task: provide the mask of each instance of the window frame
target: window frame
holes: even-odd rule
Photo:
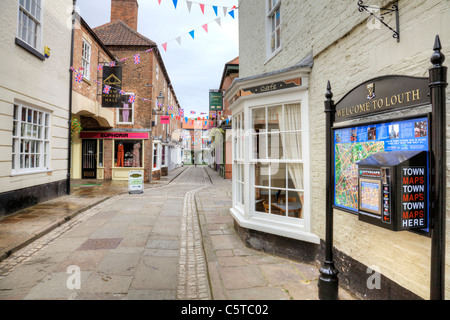
[[[51,113],[47,111],[22,103],[14,103],[12,138],[11,175],[31,174],[51,171],[50,155],[51,147]],[[27,136],[30,128],[32,130],[29,136]],[[26,112],[25,116],[25,120],[23,120],[24,111]],[[34,166],[31,166],[31,158],[33,162]],[[26,146],[27,140],[29,143],[28,147]],[[27,166],[26,167],[28,157],[29,161]],[[34,121],[36,113],[37,119]]]
[[[34,50],[39,54],[41,54],[42,48],[42,41],[43,9],[44,5],[43,4],[44,0],[19,0],[18,3],[17,28],[16,39],[20,40],[23,44]],[[29,40],[31,31],[28,27],[29,21],[32,21],[34,30],[31,34],[34,35],[34,39],[30,44]],[[24,22],[23,18],[27,18],[27,25],[24,31]],[[26,8],[28,2],[30,11]],[[34,15],[33,12],[33,5],[35,5],[34,10]],[[27,32],[26,33],[24,38],[23,32]],[[40,12],[35,12],[37,8]]]
[[[83,68],[82,72],[84,79],[89,80],[90,80],[90,64],[92,48],[90,43],[87,40],[83,38],[82,41],[82,68]],[[84,49],[86,48],[90,49],[88,50]]]
[[[282,50],[283,46],[281,34],[282,32],[282,28],[281,5],[281,0],[267,0],[266,3],[266,63],[279,53]],[[274,17],[278,12],[280,16],[280,22],[278,26],[276,26],[274,31],[272,25]],[[276,49],[272,49],[271,42],[272,44],[272,37],[274,34],[275,48]],[[272,1],[277,1],[275,5],[272,6]],[[277,48],[277,39],[279,39],[279,45]],[[279,30],[279,36],[277,36],[277,30]]]
[[[131,121],[128,122],[120,121],[121,110],[122,111],[126,108],[117,108],[117,112],[116,123],[119,125],[132,125],[134,124],[135,108],[135,102],[131,103],[133,104],[128,103],[129,96],[134,95],[134,93],[130,92],[126,92],[120,97],[126,101],[126,105],[127,104],[132,106],[127,109],[130,111],[131,111]],[[124,104],[122,104],[123,107]],[[121,102],[124,103],[123,101]]]
[[[271,197],[269,197],[269,213],[258,211],[255,208],[255,189],[263,190],[267,191],[270,196],[273,191],[285,191],[285,196],[291,193],[302,194],[304,204],[305,196],[305,188],[301,189],[293,187],[289,189],[289,165],[294,164],[301,164],[303,173],[302,181],[305,181],[304,161],[303,156],[305,153],[305,143],[303,136],[302,123],[295,129],[282,131],[281,128],[273,131],[269,131],[269,113],[268,109],[282,107],[282,116],[281,121],[285,118],[286,106],[298,104],[300,116],[302,113],[302,107],[301,102],[291,102],[289,103],[277,103],[268,105],[249,107],[250,119],[250,123],[252,130],[250,134],[250,154],[249,169],[254,177],[251,181],[252,185],[250,187],[251,192],[250,197],[252,205],[251,210],[251,214],[261,213],[264,214],[272,214],[272,204]],[[285,140],[286,134],[293,134],[299,133],[301,137],[300,139],[301,145],[301,159],[288,159],[286,151],[286,145]],[[284,163],[285,167],[284,187],[272,186],[272,168],[279,166]],[[278,154],[277,158],[271,158],[272,153],[269,154],[270,146],[270,142],[269,135],[273,134],[279,135],[282,142],[282,154]],[[267,186],[257,184],[255,173],[256,167],[259,163],[261,168],[267,166],[269,179],[269,185]],[[254,114],[255,110],[260,110],[264,109],[265,128],[262,133],[255,132]],[[257,146],[255,145],[257,136],[265,135],[264,144],[265,150],[263,158],[255,157]],[[283,217],[289,218],[289,211]],[[289,209],[289,202],[287,202],[287,209]],[[302,220],[304,218],[294,218]]]

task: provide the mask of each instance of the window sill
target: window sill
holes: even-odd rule
[[[266,65],[268,63],[283,50],[282,46],[279,47],[281,48],[279,48],[269,55],[268,56],[265,62],[264,61],[264,65]]]
[[[54,170],[48,169],[36,169],[38,170],[28,171],[13,171],[11,174],[12,177],[17,176],[30,175],[35,174],[46,173],[50,173]]]
[[[43,61],[45,60],[45,56],[41,53],[32,47],[22,40],[16,37],[15,39],[15,43],[30,53],[38,58]]]

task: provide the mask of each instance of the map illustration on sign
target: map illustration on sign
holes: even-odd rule
[[[402,151],[428,151],[429,147],[428,134],[428,117],[421,118],[366,125],[339,129],[334,129],[334,162],[335,184],[334,205],[343,208],[357,212],[358,208],[358,181],[357,162],[379,152]]]

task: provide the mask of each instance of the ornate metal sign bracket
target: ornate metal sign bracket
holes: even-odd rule
[[[377,6],[364,5],[363,1],[359,0],[358,3],[359,9],[358,7],[359,12],[367,11],[373,18],[377,20],[393,32],[393,38],[397,39],[398,43],[400,40],[399,13],[398,0],[393,4],[391,9],[385,8],[381,8]],[[384,16],[395,13],[396,19],[396,25],[395,29],[394,29],[384,22]],[[378,27],[373,27],[376,28]]]

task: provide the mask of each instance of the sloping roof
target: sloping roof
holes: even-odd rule
[[[120,20],[114,22],[110,22],[98,27],[93,29],[98,36],[106,46],[156,46],[156,43],[137,32]]]

